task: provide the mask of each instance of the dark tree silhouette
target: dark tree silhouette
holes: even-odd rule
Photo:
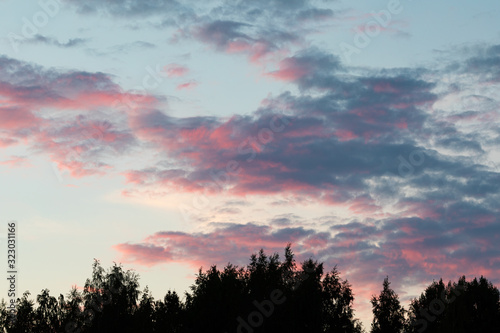
[[[62,309],[56,298],[50,295],[48,289],[45,289],[36,297],[38,305],[34,312],[34,324],[37,329],[37,332],[44,333],[59,332],[61,328],[63,317]],[[64,298],[60,298],[60,302],[64,304]]]
[[[418,299],[415,299],[411,302],[409,311],[410,321],[410,332],[438,332],[445,317],[443,313],[445,310],[445,305],[453,295],[450,294],[451,286],[446,287],[441,278],[439,282],[435,282],[428,286]],[[438,315],[436,317],[433,313]]]
[[[6,302],[2,299],[0,303],[0,332],[4,332],[8,328],[8,324],[10,320],[10,316],[8,311]]]
[[[185,305],[180,301],[179,297],[175,291],[171,291],[169,290],[165,296],[163,301],[157,301],[155,305],[154,321],[155,323],[155,332],[169,332],[174,333],[185,332],[185,324],[184,326],[186,316]]]
[[[210,332],[297,332],[362,332],[361,325],[353,316],[352,303],[354,299],[349,283],[341,280],[336,269],[324,277],[323,264],[310,259],[303,262],[300,270],[297,270],[292,250],[288,245],[285,251],[285,261],[281,262],[278,254],[267,256],[263,250],[251,256],[250,262],[246,268],[239,268],[229,265],[221,272],[214,266],[204,273],[200,270],[191,294],[186,294],[186,308],[191,319],[186,321],[191,324],[189,332],[203,329]]]
[[[323,281],[323,308],[322,310],[324,318],[324,332],[332,333],[337,332],[354,332],[359,333],[363,331],[361,323],[354,316],[353,304],[354,298],[351,287],[348,281],[340,279],[340,274],[336,267],[334,267],[331,272],[327,273]]]
[[[419,298],[412,301],[410,308],[410,332],[422,332],[431,333],[436,332],[445,333],[452,332],[456,333],[467,332],[497,332],[500,325],[500,298],[498,289],[491,284],[486,278],[482,277],[478,280],[475,278],[468,283],[463,275],[456,284],[450,281],[446,287],[441,279],[439,282],[434,282],[423,292]]]
[[[229,263],[221,271],[214,265],[204,272],[201,268],[193,285],[182,301],[175,291],[168,291],[163,299],[155,301],[147,287],[140,293],[138,277],[133,271],[124,271],[120,265],[115,264],[108,270],[103,269],[96,259],[93,264],[91,278],[87,279],[81,293],[74,286],[66,296],[52,297],[46,288],[31,301],[29,291],[17,300],[15,320],[11,320],[5,301],[0,301],[0,332],[14,333],[99,333],[103,332],[184,333],[200,332],[219,333],[275,333],[279,332],[300,333],[363,333],[360,321],[354,318],[353,302],[354,296],[349,282],[342,279],[336,267],[324,274],[324,264],[310,259],[296,265],[292,249],[287,245],[283,263],[278,254],[266,255],[263,250],[251,256],[249,265],[239,268]],[[452,333],[471,332],[497,332],[500,325],[500,298],[498,289],[483,277],[468,281],[462,276],[457,283],[433,282],[418,299],[413,300],[409,309],[408,328],[404,328],[405,312],[386,277],[380,295],[371,299],[374,316],[371,332],[375,333],[428,332]]]
[[[155,316],[155,304],[154,299],[151,294],[147,286],[142,293],[142,296],[138,307],[134,314],[134,332],[153,332],[156,323]]]
[[[387,276],[383,282],[383,289],[378,297],[373,296],[371,300],[373,314],[374,316],[371,327],[371,333],[402,333],[406,331],[406,326],[405,311],[399,301],[398,296],[390,286],[389,278]]]
[[[83,291],[86,312],[84,313],[85,325],[86,330],[93,332],[133,332],[133,315],[137,307],[139,291],[138,275],[130,271],[123,271],[122,267],[116,264],[106,273],[97,260],[93,264],[93,270],[92,279],[87,280]]]
[[[34,302],[29,299],[30,294],[27,290],[20,299],[17,299],[17,312],[15,321],[11,322],[10,323],[8,330],[9,333],[21,333],[36,332],[35,323]]]
[[[240,278],[240,273],[237,268],[229,264],[223,271],[217,270],[216,266],[212,266],[208,271],[204,273],[200,270],[194,285],[191,287],[192,293],[187,299],[188,325],[188,331],[229,331],[234,329],[235,318],[237,317],[240,304],[245,299],[244,288],[244,282]]]
[[[62,303],[60,303],[62,315],[62,325],[61,325],[65,332],[78,332],[78,328],[82,328],[84,326],[83,321],[83,314],[82,310],[83,304],[83,298],[82,294],[78,291],[76,287],[72,287],[70,291],[67,296],[67,300]]]
[[[303,262],[298,270],[290,244],[285,249],[284,261],[282,263],[278,254],[266,255],[263,250],[251,256],[249,264],[241,269],[229,263],[222,271],[213,266],[204,273],[201,268],[183,303],[175,291],[168,291],[163,300],[155,301],[146,286],[140,298],[138,277],[135,273],[123,270],[121,266],[115,264],[107,272],[96,259],[92,266],[92,277],[86,280],[82,293],[73,287],[65,300],[62,295],[57,299],[44,290],[36,297],[37,307],[28,298],[29,292],[17,304],[17,321],[12,325],[8,324],[6,305],[0,306],[0,313],[4,314],[0,323],[7,327],[7,332],[76,332],[80,333],[121,332],[168,332],[172,333],[205,332],[312,332],[362,332],[360,325],[353,315],[352,303],[354,299],[349,283],[341,279],[336,267],[324,276],[323,264],[310,259]]]
[[[285,316],[287,315],[286,310],[282,305],[273,303],[270,299],[272,294],[281,293],[282,295],[281,299],[286,299],[290,297],[286,284],[290,289],[294,283],[286,281],[293,279],[294,270],[286,273],[288,268],[295,267],[292,253],[289,248],[285,250],[285,256],[289,254],[288,261],[281,263],[278,253],[268,256],[261,249],[258,255],[253,254],[250,259],[250,262],[246,269],[240,272],[243,281],[245,281],[245,298],[241,304],[243,305],[240,312],[240,326],[242,321],[248,322],[251,319],[258,322],[262,318],[262,323],[255,328],[260,332],[274,332],[280,329],[293,332],[290,328],[294,326],[286,323]],[[287,314],[292,317],[290,313]]]
[[[295,282],[290,293],[289,299],[284,305],[290,315],[291,325],[290,329],[294,332],[321,332],[323,323],[322,303],[323,299],[323,290],[321,280],[323,273],[323,265],[310,259],[302,263],[302,270],[296,275]]]

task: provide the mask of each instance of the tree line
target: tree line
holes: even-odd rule
[[[194,283],[182,298],[174,291],[168,291],[162,300],[154,300],[147,286],[143,291],[139,291],[139,275],[116,264],[106,271],[96,259],[92,267],[92,276],[86,280],[82,292],[73,287],[66,296],[53,297],[46,288],[32,300],[28,291],[17,301],[15,312],[11,313],[4,300],[0,305],[0,332],[81,333],[94,332],[168,332],[172,333],[203,332],[225,333],[282,332],[301,333],[332,332],[358,333],[365,332],[360,322],[354,315],[353,303],[354,297],[350,283],[342,278],[336,267],[326,273],[323,264],[311,259],[306,260],[298,265],[289,244],[285,249],[283,262],[278,254],[266,255],[263,250],[251,256],[247,267],[239,267],[229,264],[222,269],[213,266],[204,271],[200,268]],[[456,283],[432,282],[418,298],[413,299],[407,310],[401,305],[397,294],[390,286],[389,278],[384,279],[380,294],[371,298],[373,320],[369,330],[373,333],[454,332],[497,332],[500,325],[500,297],[498,289],[482,276],[469,281],[463,276]]]

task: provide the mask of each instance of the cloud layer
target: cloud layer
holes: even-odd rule
[[[498,166],[499,126],[500,45],[486,44],[451,48],[441,59],[419,66],[396,68],[353,67],[343,61],[341,56],[314,39],[343,20],[360,21],[335,8],[335,1],[273,0],[205,2],[165,0],[62,1],[78,15],[94,16],[162,32],[162,38],[152,41],[138,41],[102,49],[88,49],[91,57],[105,57],[135,50],[192,46],[225,60],[233,56],[249,67],[255,77],[283,87],[278,94],[263,95],[258,108],[226,116],[184,116],[183,105],[175,112],[177,97],[127,91],[118,83],[126,80],[109,73],[51,68],[0,55],[0,149],[24,148],[28,153],[49,158],[59,169],[68,171],[73,178],[97,175],[122,175],[124,194],[144,193],[229,199],[224,205],[205,208],[213,215],[194,231],[161,230],[143,239],[114,245],[123,260],[148,267],[165,263],[185,263],[194,267],[228,263],[245,264],[248,255],[264,247],[268,252],[280,252],[289,241],[301,260],[313,256],[331,266],[338,264],[362,296],[368,299],[387,274],[397,287],[406,288],[437,278],[484,274],[496,284],[500,269],[498,248],[499,228],[500,170]],[[190,66],[187,55],[175,60],[165,58],[155,73],[172,85],[172,91],[196,100],[198,91],[214,83],[201,81],[199,73]],[[92,43],[90,39],[51,37],[39,34],[23,41],[61,50]],[[288,214],[267,219],[244,215],[251,209],[244,204],[252,200],[264,202],[262,210],[280,209]],[[1,167],[30,167],[30,156],[16,152],[0,162]],[[405,35],[406,21],[394,21],[382,30]],[[299,213],[314,204],[323,207],[315,218]],[[348,216],[325,216],[343,208]],[[220,216],[234,216],[230,221]],[[187,207],[197,213],[197,207]]]

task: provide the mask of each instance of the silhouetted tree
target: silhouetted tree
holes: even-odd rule
[[[10,320],[10,316],[9,312],[7,308],[7,305],[4,299],[2,299],[0,303],[0,332],[4,332],[8,328]]]
[[[49,294],[49,289],[43,289],[42,291],[36,298],[38,305],[34,312],[34,323],[37,332],[44,333],[48,333],[59,332],[61,328],[62,322],[62,312],[57,299]]]
[[[341,332],[345,333],[350,332],[355,333],[359,333],[363,331],[361,323],[354,316],[353,304],[354,298],[352,291],[351,286],[347,280],[342,280],[336,267],[334,267],[331,272],[327,273],[323,280],[323,304],[324,328],[323,332],[327,333]]]
[[[453,303],[450,304],[450,314],[454,306],[460,304],[461,300],[465,305],[466,309],[470,311],[472,319],[470,323],[466,327],[471,330],[476,330],[482,332],[498,332],[500,328],[500,297],[499,290],[495,287],[485,278],[482,275],[478,281],[476,278],[468,283],[463,298],[459,297],[459,302]]]
[[[62,313],[62,325],[61,325],[65,332],[78,332],[78,329],[84,327],[83,320],[83,313],[82,309],[83,305],[83,298],[82,294],[78,291],[76,287],[72,287],[70,291],[67,296],[67,300],[63,300],[60,304],[61,309]]]
[[[399,301],[398,296],[390,287],[390,283],[388,277],[386,277],[383,282],[383,289],[378,297],[373,296],[371,300],[373,315],[374,315],[371,327],[371,333],[401,333],[405,332],[406,325],[405,312]]]
[[[439,332],[440,327],[445,316],[442,315],[445,310],[445,303],[447,303],[447,298],[450,297],[448,290],[440,278],[439,282],[434,282],[428,286],[418,299],[412,300],[409,311],[410,323],[410,332]],[[438,314],[438,316],[433,315],[432,313]]]
[[[133,326],[135,327],[134,332],[144,332],[146,333],[153,332],[156,322],[154,314],[155,314],[155,304],[154,299],[151,294],[147,285],[142,294],[142,296],[138,307],[134,314]]]
[[[418,299],[413,300],[410,307],[410,331],[431,333],[436,332],[445,333],[452,332],[456,333],[467,332],[498,332],[498,327],[500,327],[500,298],[498,289],[495,287],[483,277],[467,282],[464,275],[455,283],[451,284],[451,280],[446,287],[441,279],[438,283],[433,282]]]
[[[292,281],[296,271],[290,271],[288,276],[285,271],[295,265],[291,252],[288,264],[281,262],[278,253],[276,253],[268,257],[261,248],[258,255],[252,254],[250,258],[250,262],[240,275],[246,283],[245,290],[245,298],[242,299],[242,303],[238,324],[242,326],[241,321],[252,321],[258,332],[274,332],[281,330],[292,332],[290,327],[285,325],[293,326],[286,318],[290,318],[294,316],[286,311],[286,305],[274,304],[270,299],[272,294],[277,292],[283,294],[283,299],[289,299],[289,291],[286,284],[287,280]],[[290,282],[288,288],[291,288],[292,284]]]
[[[293,253],[288,244],[283,263],[278,254],[266,255],[263,250],[251,256],[249,264],[241,269],[229,263],[222,271],[213,266],[204,272],[200,269],[190,292],[186,292],[184,303],[175,291],[168,291],[163,300],[155,301],[147,286],[141,294],[137,275],[115,264],[106,272],[96,259],[92,266],[92,277],[86,280],[82,293],[73,287],[66,298],[62,295],[55,299],[46,288],[33,300],[29,299],[30,293],[26,292],[17,300],[15,320],[11,321],[5,301],[0,302],[0,332],[15,333],[48,332],[52,333],[151,332],[181,333],[202,332],[273,333],[279,332],[298,333],[363,333],[360,321],[354,318],[353,302],[354,298],[349,281],[341,279],[336,267],[325,274],[323,264],[311,259],[304,260],[297,269]],[[433,282],[418,298],[413,300],[408,311],[408,325],[405,329],[405,312],[390,284],[388,278],[384,279],[383,288],[379,296],[371,299],[374,316],[371,333],[432,332],[448,333],[497,332],[500,325],[500,292],[484,277],[468,281],[463,276],[456,283]]]
[[[191,292],[186,295],[186,310],[190,319],[188,332],[203,330],[210,332],[226,331],[251,332],[309,332],[313,333],[326,332],[362,332],[361,324],[353,316],[352,302],[354,298],[348,281],[342,281],[336,269],[324,276],[323,264],[310,259],[303,262],[300,270],[297,270],[293,254],[289,245],[285,250],[285,261],[281,262],[278,254],[266,255],[263,250],[251,256],[247,267],[239,269],[230,265],[220,272],[214,265],[206,272],[200,271]]]
[[[323,292],[322,288],[323,264],[317,262],[310,259],[303,262],[301,266],[301,270],[296,276],[295,283],[292,287],[292,292],[289,300],[285,305],[291,315],[290,319],[292,327],[289,328],[294,332],[321,332],[323,324],[322,309]]]
[[[241,271],[234,266],[228,264],[221,273],[214,265],[205,272],[199,271],[195,283],[191,288],[192,294],[187,300],[188,323],[189,327],[188,331],[230,331],[235,329],[235,324],[241,304],[244,304],[245,294],[244,282],[241,278]]]
[[[87,279],[84,289],[83,294],[85,309],[83,315],[85,332],[108,332],[112,331],[123,332],[133,332],[133,315],[137,307],[139,291],[138,275],[130,271],[123,271],[121,266],[114,264],[107,273],[100,265],[99,261],[96,260],[93,265],[92,279]]]
[[[9,326],[8,333],[30,333],[36,331],[35,327],[35,323],[34,302],[29,299],[30,294],[27,290],[20,299],[17,299],[17,311],[15,320]]]
[[[155,320],[155,332],[166,332],[175,333],[184,332],[185,322],[186,318],[185,307],[179,298],[178,294],[174,291],[168,291],[164,298],[163,302],[161,301],[157,301],[155,307],[154,322]]]

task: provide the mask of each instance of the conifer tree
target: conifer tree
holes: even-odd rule
[[[378,297],[373,296],[371,300],[374,318],[371,327],[371,333],[403,333],[406,327],[405,312],[399,301],[398,296],[390,287],[390,283],[388,277],[385,277],[383,284],[383,289]]]

